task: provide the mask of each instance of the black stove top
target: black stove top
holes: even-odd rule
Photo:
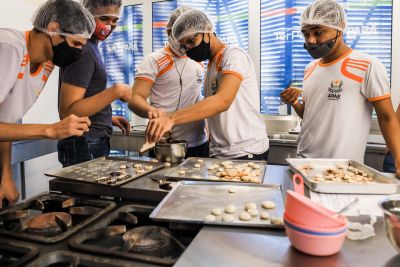
[[[39,252],[38,246],[33,245],[19,242],[15,241],[6,241],[0,238],[0,266],[23,266],[27,262],[33,259]]]
[[[91,227],[84,230],[79,234],[69,240],[69,244],[72,248],[90,253],[132,260],[136,260],[157,265],[170,265],[174,264],[197,233],[199,229],[188,227],[176,227],[179,225],[173,225],[151,221],[148,217],[154,207],[139,205],[128,205],[120,208],[109,215]]]
[[[81,197],[73,197],[66,195],[51,193],[45,193],[12,207],[0,212],[0,235],[5,235],[21,239],[29,240],[37,242],[50,243],[54,243],[63,240],[83,227],[94,221],[107,212],[112,210],[116,206],[115,202],[97,199],[89,199]]]

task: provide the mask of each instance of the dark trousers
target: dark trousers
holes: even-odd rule
[[[72,137],[58,141],[57,147],[58,151],[58,159],[61,164],[66,167],[105,156],[108,156],[110,151],[110,137],[98,137],[94,138],[82,137]]]
[[[395,173],[396,171],[394,159],[390,152],[387,152],[384,159],[383,166],[383,171],[386,172],[391,173]]]
[[[209,142],[207,142],[203,144],[195,147],[188,148],[187,151],[185,158],[194,157],[203,157],[208,158],[209,156]],[[154,149],[153,149],[149,151],[149,157],[153,157],[153,158],[157,157],[155,155]]]

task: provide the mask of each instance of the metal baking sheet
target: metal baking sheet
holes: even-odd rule
[[[218,170],[208,170],[208,167],[212,165],[220,164],[225,161],[231,161],[233,164],[233,168],[239,164],[249,163],[252,162],[259,165],[260,167],[259,183],[262,184],[264,180],[267,165],[267,161],[253,160],[255,161],[247,160],[230,160],[224,159],[208,158],[190,157],[183,162],[177,167],[172,169],[165,175],[165,179],[178,181],[182,180],[201,181],[223,182],[244,183],[248,183],[250,182],[239,181],[235,181],[227,179],[222,179],[214,180],[210,177],[216,176],[215,175]],[[200,168],[195,168],[194,164],[199,164],[198,160],[204,161],[200,163]],[[179,174],[179,170],[186,170],[184,175]]]
[[[305,159],[297,158],[288,158],[287,161],[290,169],[295,173],[299,173],[304,178],[304,182],[308,188],[316,192],[325,193],[334,193],[357,194],[393,194],[399,192],[399,188],[400,182],[395,179],[385,176],[380,172],[370,167],[352,160],[346,159],[333,159],[303,158]],[[342,165],[343,164],[352,166],[365,172],[369,175],[373,177],[375,183],[371,184],[341,183],[334,183],[318,182],[311,180],[316,174],[321,173],[328,168],[337,168],[338,164]],[[310,165],[314,168],[306,173],[301,168],[306,165]]]
[[[164,167],[164,163],[155,162],[148,160],[126,158],[114,157],[102,157],[96,159],[50,172],[45,173],[45,175],[64,179],[77,181],[97,184],[101,184],[107,186],[116,187],[158,170]],[[117,182],[113,184],[107,184],[98,181],[99,178],[104,177],[108,177],[111,173],[118,171],[123,171],[132,177]],[[151,170],[144,170],[144,173],[137,174],[133,165],[136,164],[142,164],[142,166],[152,166]],[[120,165],[126,165],[127,169],[121,169]]]
[[[162,221],[205,224],[210,225],[239,226],[246,227],[256,227],[283,228],[283,225],[273,225],[270,220],[263,220],[258,216],[254,217],[249,221],[242,221],[238,218],[240,213],[245,211],[245,204],[249,202],[256,202],[259,214],[265,211],[269,213],[270,217],[277,217],[282,218],[284,211],[284,202],[282,190],[280,185],[220,183],[189,181],[180,181],[168,195],[163,200],[150,215],[151,219]],[[233,215],[234,219],[232,222],[222,222],[222,215],[216,216],[216,220],[211,222],[204,220],[205,216],[211,213],[212,209],[217,208],[221,209],[224,215],[224,208],[231,204],[236,206],[237,210]],[[273,209],[266,209],[262,208],[261,203],[267,200],[273,201],[277,206]],[[236,192],[234,193],[229,192],[232,187]]]

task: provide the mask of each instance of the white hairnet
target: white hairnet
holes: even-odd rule
[[[56,33],[65,36],[78,36],[89,39],[93,33],[95,28],[95,22],[93,17],[85,7],[79,3],[72,0],[48,0],[37,10],[32,19],[34,29],[44,32],[50,35],[55,34],[46,29],[51,22],[58,22],[60,30]]]
[[[301,19],[301,26],[312,25],[320,25],[324,26],[344,32],[346,27],[346,15],[343,7],[334,0],[317,0],[310,5],[306,9],[302,14]]]
[[[122,5],[122,0],[81,0],[81,2],[91,13],[94,17],[108,16],[112,16],[120,18],[123,10],[121,7]]]
[[[188,6],[181,6],[177,8],[171,13],[167,26],[166,27],[167,30],[172,30],[172,28],[178,17],[179,17],[184,13],[190,10],[193,10],[193,8]]]
[[[172,32],[172,36],[173,36],[175,40],[179,41],[184,38],[192,36],[198,33],[213,33],[214,29],[213,25],[211,21],[207,15],[201,11],[196,9],[194,9],[186,12],[179,17],[178,18],[173,26]]]

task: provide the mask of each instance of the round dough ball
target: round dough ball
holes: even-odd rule
[[[271,223],[275,225],[283,225],[283,219],[279,217],[272,217],[271,219]]]
[[[248,202],[247,204],[246,202],[245,209],[245,210],[254,209],[258,208],[257,207],[256,203],[252,202]]]
[[[220,178],[216,176],[209,176],[209,178],[208,176],[209,180],[220,180]]]
[[[270,216],[268,212],[261,212],[260,214],[260,218],[263,220],[267,220],[271,217]]]
[[[179,174],[182,175],[186,174],[186,171],[184,170],[179,170]]]
[[[231,214],[224,214],[222,217],[222,221],[225,222],[232,222],[234,218],[233,217]]]
[[[229,205],[225,208],[225,212],[231,214],[236,212],[236,206],[234,205]]]
[[[202,166],[199,164],[194,164],[195,169],[196,168],[200,168]]]
[[[272,209],[276,207],[275,203],[271,201],[266,201],[262,202],[262,207],[266,209]]]
[[[216,217],[214,215],[210,214],[209,214],[205,216],[204,221],[215,221],[216,219]]]
[[[171,167],[171,163],[169,162],[167,162],[163,165],[166,167]]]
[[[241,214],[240,212],[239,219],[243,221],[247,221],[251,220],[252,216],[247,212],[242,212]]]
[[[212,209],[211,214],[217,216],[221,215],[222,213],[221,209],[217,208],[213,208],[215,209]]]
[[[198,159],[197,161],[198,163],[202,163],[205,162],[201,159]]]
[[[228,192],[231,193],[235,193],[236,192],[236,188],[229,188]]]
[[[247,211],[252,217],[256,217],[258,214],[258,210],[256,209],[251,209],[253,208],[247,210]]]

